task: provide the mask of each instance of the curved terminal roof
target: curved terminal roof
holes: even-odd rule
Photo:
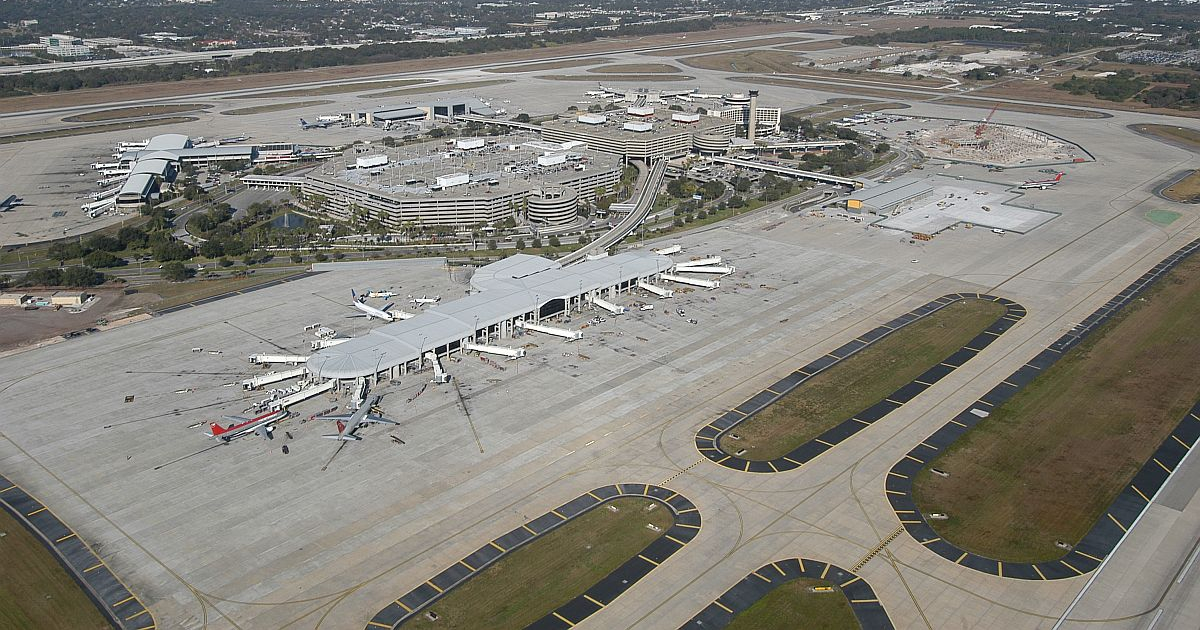
[[[629,252],[582,262],[563,269],[558,262],[535,256],[518,254],[480,268],[471,280],[473,293],[463,298],[430,307],[412,318],[387,324],[365,335],[320,351],[311,356],[307,363],[310,373],[325,378],[349,379],[373,374],[417,359],[421,353],[459,340],[471,338],[477,330],[532,312],[554,299],[571,298],[590,291],[614,286],[622,282],[667,271],[673,265],[670,258],[648,252]]]

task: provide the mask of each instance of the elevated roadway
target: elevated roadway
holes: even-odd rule
[[[836,176],[750,160],[715,156],[709,158],[712,162],[731,165],[743,168],[774,173],[831,184],[853,188],[861,188],[865,185],[862,180]]]
[[[666,160],[660,160],[651,166],[648,174],[642,182],[637,194],[638,195],[635,209],[614,227],[591,243],[582,247],[560,259],[560,263],[564,266],[583,260],[588,254],[605,250],[618,243],[636,229],[646,217],[653,206],[657,192],[661,185],[665,174]]]

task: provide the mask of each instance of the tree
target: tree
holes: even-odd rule
[[[156,245],[151,250],[155,259],[161,262],[190,260],[194,254],[191,248],[181,241],[174,240]]]
[[[126,265],[125,259],[114,254],[108,251],[100,250],[96,250],[89,253],[83,257],[83,263],[88,266],[96,268],[108,268]]]
[[[489,239],[486,244],[487,250],[497,250],[497,241],[494,239]]]
[[[208,258],[220,258],[225,254],[225,250],[221,241],[215,239],[211,239],[200,244],[198,251],[201,256]]]
[[[540,238],[534,237],[531,242],[531,246],[534,248],[540,248],[542,245]]]
[[[110,236],[97,234],[90,237],[85,241],[84,247],[89,250],[99,250],[107,252],[116,252],[123,249],[122,243],[118,238]]]
[[[62,286],[81,287],[90,287],[102,284],[105,280],[105,276],[88,266],[72,266],[63,270],[62,279]]]
[[[61,286],[63,271],[55,267],[49,267],[47,268],[38,268],[30,270],[22,279],[22,284],[28,286]]]
[[[715,199],[720,197],[725,191],[725,186],[722,182],[715,180],[711,180],[702,184],[702,194],[707,199]]]
[[[218,261],[218,264],[223,268],[227,268],[233,265],[233,261],[225,257],[221,257]]]
[[[315,262],[324,262],[328,260],[328,256],[322,252],[318,252],[314,257]]]
[[[531,119],[528,113],[520,113],[513,118],[514,121],[520,123],[530,123]]]
[[[554,247],[559,247],[561,244],[560,240],[557,236],[553,235],[548,238],[548,242],[549,246]]]
[[[516,249],[521,250],[525,249],[526,245],[523,238],[518,238],[515,242]]]
[[[683,111],[684,109],[681,105],[677,104],[673,104],[667,108],[669,109],[667,110],[674,111]]]
[[[47,257],[53,260],[57,260],[61,264],[68,260],[80,258],[86,253],[81,245],[76,242],[58,242],[51,245],[47,251]]]
[[[194,273],[193,270],[185,266],[182,262],[176,261],[171,261],[164,264],[161,271],[161,275],[163,279],[169,282],[178,282],[186,280]]]
[[[301,255],[297,253],[291,253],[290,258],[291,262],[297,264],[302,263],[303,259]]]
[[[877,154],[884,154],[890,151],[890,145],[886,143],[881,142],[874,147],[873,151]]]

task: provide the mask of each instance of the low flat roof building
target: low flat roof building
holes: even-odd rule
[[[24,293],[4,293],[0,295],[0,306],[21,306],[31,299],[31,295]]]
[[[673,112],[665,110],[651,115],[631,116],[622,112],[610,112],[602,123],[582,122],[575,118],[553,120],[542,124],[540,130],[544,139],[557,142],[580,141],[597,150],[620,155],[630,159],[653,160],[678,157],[692,152],[697,135],[734,137],[736,124],[732,121],[712,116],[702,116],[697,122],[680,122],[672,120]]]
[[[922,180],[909,177],[902,177],[887,183],[880,184],[855,191],[846,201],[847,210],[877,214],[887,214],[902,204],[933,192],[933,186]]]
[[[86,292],[74,291],[56,291],[50,297],[50,301],[52,305],[76,306],[81,305],[87,300],[88,295]]]

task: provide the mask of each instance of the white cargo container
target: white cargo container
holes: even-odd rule
[[[386,166],[388,163],[389,159],[387,155],[375,155],[371,156],[361,157],[356,158],[356,168],[361,169],[365,169]]]
[[[466,184],[470,181],[470,176],[466,173],[454,173],[445,175],[437,176],[435,180],[435,185],[440,188],[446,188],[459,185]]]
[[[537,159],[538,166],[551,166],[564,164],[567,157],[565,153],[556,153],[539,156]]]

